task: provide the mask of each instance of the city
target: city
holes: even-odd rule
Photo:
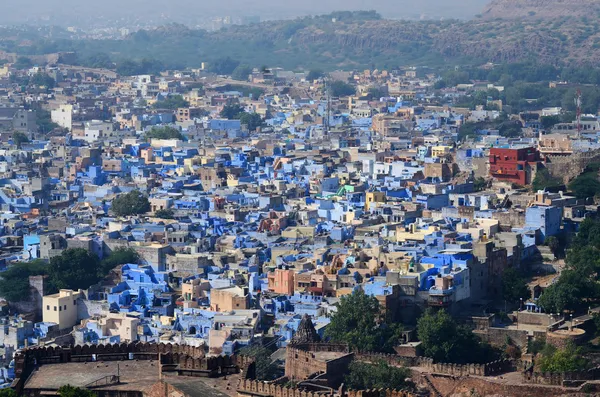
[[[312,68],[252,64],[217,53],[191,66],[176,67],[155,58],[118,58],[102,51],[84,61],[77,51],[39,54],[20,52],[8,35],[0,46],[0,327],[0,396],[139,397],[223,396],[242,397],[580,396],[600,394],[600,114],[600,70],[588,65],[488,61],[468,64]],[[102,36],[79,34],[79,39],[111,43],[118,36],[155,40],[142,29],[135,34],[116,24]],[[314,19],[359,23],[380,23],[372,12],[339,13]],[[244,27],[261,23],[259,16],[240,21]],[[34,35],[24,47],[41,46]],[[211,35],[229,29],[219,24]]]

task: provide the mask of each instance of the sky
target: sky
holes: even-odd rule
[[[129,21],[136,17],[178,22],[193,23],[194,19],[200,20],[212,17],[229,15],[234,17],[260,15],[263,20],[273,19],[292,18],[299,16],[324,14],[333,11],[360,10],[375,10],[387,18],[433,19],[446,18],[468,19],[480,13],[489,0],[422,0],[418,1],[404,0],[302,0],[298,1],[288,0],[164,0],[0,0],[2,11],[0,15],[0,24],[9,24],[34,23],[40,19],[67,26],[91,20],[104,21],[116,21],[125,16]]]

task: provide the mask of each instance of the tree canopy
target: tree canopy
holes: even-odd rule
[[[332,96],[337,97],[349,96],[353,95],[357,92],[356,91],[355,87],[350,84],[349,84],[339,80],[332,82],[330,86]]]
[[[252,67],[246,64],[239,64],[233,71],[231,75],[232,79],[243,81],[247,81],[250,74],[252,73],[253,69]]]
[[[562,181],[558,178],[552,177],[547,169],[544,168],[537,171],[534,179],[532,183],[532,188],[535,193],[540,190],[544,190],[550,188],[555,188],[563,185]]]
[[[365,294],[361,289],[349,295],[343,296],[337,306],[337,310],[331,318],[331,322],[326,329],[326,336],[335,342],[346,343],[353,349],[364,351],[373,351],[392,352],[399,340],[401,328],[399,324],[383,322],[381,308],[376,298]]]
[[[22,144],[30,142],[28,136],[22,132],[18,131],[17,131],[12,134],[12,138],[13,142],[17,147],[21,148]]]
[[[532,296],[524,277],[514,268],[507,268],[502,275],[502,294],[505,301],[512,303],[520,302],[521,298],[524,302]]]
[[[566,266],[556,282],[544,290],[537,302],[546,312],[552,313],[567,311],[577,311],[586,308],[592,302],[600,298],[600,251],[600,220],[596,217],[586,218],[581,224],[578,234],[574,237],[566,256]]]
[[[184,100],[183,96],[179,95],[171,95],[163,99],[159,100],[153,104],[153,109],[164,109],[175,110],[181,108],[186,108],[190,106],[190,104],[188,101]]]
[[[97,397],[96,393],[95,393],[90,390],[72,386],[68,385],[64,385],[58,389],[58,395],[61,397]]]
[[[145,138],[148,139],[173,139],[184,140],[184,137],[179,130],[173,127],[165,126],[160,127],[154,127],[147,132],[146,131]]]
[[[174,211],[171,209],[161,209],[157,211],[156,210],[155,215],[156,217],[164,219],[173,219],[174,217]]]
[[[572,372],[580,371],[588,369],[590,364],[588,360],[583,355],[583,350],[571,342],[561,349],[558,349],[548,343],[542,351],[541,356],[538,361],[539,368],[541,372],[555,373]]]
[[[64,250],[61,255],[52,257],[48,267],[48,271],[52,284],[59,289],[86,289],[99,281],[105,276],[99,259],[96,255],[84,249],[77,248]]]
[[[0,295],[8,301],[11,302],[17,302],[27,300],[30,296],[29,276],[47,275],[49,270],[47,264],[41,260],[35,260],[27,263],[16,263],[8,267],[8,269],[0,274]]]
[[[138,264],[140,257],[139,255],[133,248],[119,247],[112,251],[107,257],[102,260],[102,266],[105,273],[107,273],[114,268],[120,265],[127,264]]]
[[[138,190],[134,190],[128,193],[120,195],[114,199],[111,206],[111,210],[118,216],[126,216],[143,214],[150,210],[150,204],[148,198]]]
[[[481,343],[477,337],[471,330],[464,326],[459,326],[445,310],[435,311],[429,307],[418,321],[417,326],[417,334],[423,349],[424,355],[432,359],[437,362],[456,363],[460,364],[469,363],[484,363],[492,361],[497,358],[497,353],[489,345]]]
[[[411,374],[409,370],[405,368],[394,367],[382,361],[372,364],[358,361],[354,361],[349,365],[349,370],[344,379],[346,386],[351,389],[358,390],[388,389],[405,390],[410,390],[414,389],[414,384],[409,379]]]

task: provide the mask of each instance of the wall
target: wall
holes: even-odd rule
[[[267,383],[259,381],[242,379],[238,385],[238,396],[253,396],[290,397],[323,397],[328,396],[349,397],[415,397],[416,395],[408,392],[388,389],[351,391],[342,391],[342,393],[322,392],[316,392],[293,388],[289,388],[282,385]]]

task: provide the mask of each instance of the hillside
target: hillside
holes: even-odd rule
[[[549,2],[556,3],[558,8],[574,0],[495,0],[490,6],[488,16],[468,21],[397,21],[383,19],[374,12],[340,12],[324,16],[282,21],[273,21],[247,26],[234,26],[215,32],[187,28],[182,25],[169,25],[151,30],[140,31],[118,40],[79,39],[65,31],[59,32],[54,28],[49,32],[30,30],[25,32],[9,30],[4,35],[0,29],[0,49],[25,55],[70,51],[76,52],[81,63],[89,66],[97,61],[98,52],[118,63],[125,59],[154,59],[169,67],[196,66],[203,62],[213,62],[218,59],[229,57],[252,66],[270,65],[298,69],[320,68],[324,69],[377,67],[382,68],[409,65],[422,65],[435,66],[485,62],[504,63],[531,61],[556,65],[584,65],[600,63],[600,23],[598,18],[562,14],[560,18],[543,17],[545,12],[539,11],[538,17],[493,19],[489,18],[512,4],[515,8],[527,10],[531,8],[530,3],[541,4],[534,9],[540,10]],[[589,3],[593,0],[578,0]]]

